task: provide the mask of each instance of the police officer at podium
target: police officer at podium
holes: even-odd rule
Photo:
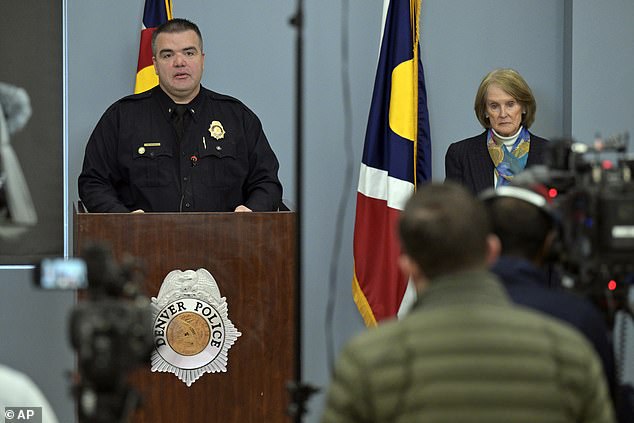
[[[107,109],[96,126],[86,146],[83,168],[78,180],[80,198],[89,212],[161,212],[214,211],[226,212],[241,211],[276,211],[281,205],[282,187],[278,177],[279,163],[264,133],[259,118],[239,100],[207,89],[201,85],[205,57],[201,33],[197,25],[185,19],[176,18],[158,27],[152,38],[153,65],[160,84],[145,92],[122,98]]]

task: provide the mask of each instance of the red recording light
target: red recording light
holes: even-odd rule
[[[610,280],[608,283],[608,288],[610,291],[614,291],[617,287],[617,284],[615,280]]]
[[[613,163],[609,160],[603,160],[602,163],[602,168],[605,170],[609,170],[613,168]]]
[[[557,189],[553,188],[550,188],[548,191],[548,197],[552,199],[553,198],[555,198],[558,194],[558,193]]]

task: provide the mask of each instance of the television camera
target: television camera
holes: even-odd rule
[[[632,315],[632,308],[628,301],[629,289],[634,280],[634,159],[627,156],[628,132],[602,140],[599,136],[592,145],[578,143],[569,138],[552,140],[548,150],[545,165],[532,167],[516,177],[513,183],[520,185],[540,185],[545,188],[559,224],[558,255],[556,261],[564,278],[564,284],[592,300],[605,312],[608,323],[613,326],[615,312],[624,311]]]
[[[54,289],[79,289],[79,301],[71,311],[69,329],[70,341],[77,354],[76,359],[78,369],[72,390],[76,400],[79,423],[127,422],[129,416],[140,404],[140,395],[127,384],[128,373],[144,363],[149,363],[153,346],[152,323],[152,313],[149,299],[141,294],[138,267],[133,260],[127,259],[119,267],[112,257],[108,248],[98,244],[94,244],[85,249],[80,259],[55,259],[43,261],[36,269],[36,284],[43,288]]]

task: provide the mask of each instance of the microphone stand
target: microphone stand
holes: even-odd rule
[[[304,23],[303,0],[298,0],[296,12],[289,20],[289,24],[296,29],[295,86],[295,184],[296,206],[296,253],[295,257],[296,269],[295,274],[296,278],[295,293],[295,311],[297,316],[295,326],[295,380],[288,383],[287,388],[291,398],[287,411],[296,423],[301,423],[306,409],[305,403],[311,395],[318,391],[318,389],[302,382],[302,374],[301,359],[302,349],[301,341],[303,320],[301,307],[302,303],[302,233],[303,199],[302,189],[303,183],[303,58],[303,37]]]

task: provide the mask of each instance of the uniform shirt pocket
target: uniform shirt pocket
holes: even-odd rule
[[[173,153],[169,150],[161,146],[148,146],[140,145],[133,153],[133,157],[131,171],[131,184],[143,187],[161,187],[169,185],[172,181],[173,157]]]
[[[208,144],[207,148],[200,153],[200,165],[205,168],[206,177],[203,178],[203,184],[210,187],[220,187],[241,186],[248,172],[248,162],[239,156],[235,143],[228,140],[213,141]]]

